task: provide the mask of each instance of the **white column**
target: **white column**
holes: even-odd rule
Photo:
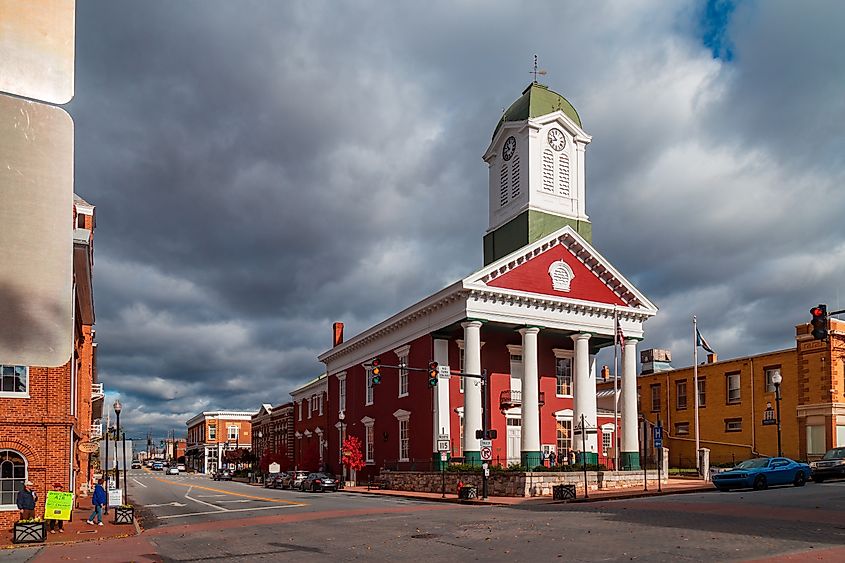
[[[537,343],[539,328],[533,327],[520,329],[519,332],[522,336],[522,346],[523,368],[521,387],[522,400],[521,445],[521,460],[523,464],[532,467],[540,464],[542,460],[541,455],[539,404],[539,377]]]
[[[464,428],[463,447],[464,457],[471,461],[480,461],[480,445],[479,440],[476,436],[476,431],[482,429],[482,400],[480,380],[468,377],[465,383],[464,400],[464,415],[463,420]],[[465,352],[464,365],[465,373],[481,375],[480,333],[481,321],[470,321],[461,324],[464,329]]]
[[[596,421],[596,415],[597,409],[596,400],[595,360],[589,353],[589,340],[591,335],[587,333],[572,335],[575,345],[574,372],[575,372],[573,428],[575,432],[573,443],[573,449],[577,452],[581,452],[583,448],[583,438],[577,429],[581,424],[583,415],[587,428],[597,432]],[[587,433],[586,438],[586,451],[597,454],[597,433]]]
[[[639,452],[638,429],[637,394],[636,353],[637,341],[633,339],[626,339],[623,351],[622,366],[622,429],[620,453],[626,458],[622,464],[625,468],[628,458],[638,457]],[[638,456],[628,456],[627,453],[634,453]],[[627,462],[628,466],[634,462]],[[639,467],[631,467],[635,470]]]
[[[449,380],[443,379],[438,379],[438,383],[434,397],[433,434],[433,452],[438,452],[437,443],[438,435],[443,434],[450,435],[450,389]],[[440,365],[448,365],[449,361],[448,350],[449,341],[445,339],[434,339],[434,355],[433,359]]]

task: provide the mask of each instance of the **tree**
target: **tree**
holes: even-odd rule
[[[365,464],[361,449],[361,442],[356,436],[348,436],[344,441],[342,447],[342,457],[341,459],[344,466],[352,470],[357,471],[363,469]]]

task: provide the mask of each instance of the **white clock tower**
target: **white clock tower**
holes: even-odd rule
[[[534,81],[505,112],[495,129],[491,143],[482,157],[489,167],[489,224],[484,239],[484,261],[486,265],[569,224],[586,240],[591,242],[591,225],[586,213],[585,196],[585,150],[592,138],[583,131],[577,111],[564,97]]]

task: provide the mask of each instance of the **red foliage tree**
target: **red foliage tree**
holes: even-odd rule
[[[342,462],[345,467],[356,471],[361,470],[366,465],[362,453],[361,442],[356,436],[348,436],[344,441],[342,447]]]

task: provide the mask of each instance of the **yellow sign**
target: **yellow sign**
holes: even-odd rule
[[[48,491],[46,501],[44,519],[61,520],[70,521],[74,497],[73,493],[57,491]]]

